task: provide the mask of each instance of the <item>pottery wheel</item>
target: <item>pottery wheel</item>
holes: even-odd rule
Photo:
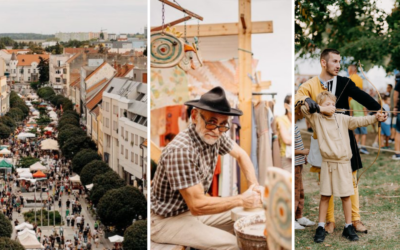
[[[231,219],[234,221],[236,221],[241,218],[256,215],[264,215],[265,212],[263,208],[246,209],[242,207],[237,207],[231,210]]]

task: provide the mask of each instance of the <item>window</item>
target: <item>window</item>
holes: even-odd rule
[[[113,114],[117,114],[118,110],[118,107],[115,105],[113,105]]]
[[[125,134],[125,141],[128,141],[128,131],[126,131]]]
[[[124,134],[124,128],[125,127],[121,126],[121,135],[123,138]]]
[[[145,94],[144,93],[140,93],[136,99],[138,101],[139,101],[143,98]]]
[[[131,152],[131,161],[133,164],[134,160],[134,154],[135,153]]]
[[[113,121],[113,130],[116,131],[117,131],[118,127],[118,125],[116,121]]]
[[[60,74],[62,72],[60,70],[56,70],[56,74]]]
[[[121,145],[121,154],[123,154],[124,150],[124,145]]]
[[[134,143],[134,135],[135,134],[131,133],[131,143]]]
[[[138,164],[138,154],[135,154],[135,164]]]
[[[28,69],[28,74],[32,73],[31,72],[31,69]]]
[[[137,147],[138,143],[138,135],[135,135],[135,144]]]
[[[128,159],[128,151],[129,150],[125,149],[125,159]]]
[[[31,77],[28,77],[28,81],[31,81]]]
[[[106,135],[106,139],[107,147],[110,147],[111,142],[110,137],[109,135]]]
[[[107,128],[109,128],[109,118],[106,118],[106,123],[105,123]]]
[[[140,137],[140,143],[141,145],[144,141],[144,138],[142,137]]]
[[[56,78],[56,82],[59,83],[61,82],[60,78]]]
[[[35,74],[36,73],[36,69],[33,69],[33,73]]]
[[[16,73],[16,69],[14,69],[13,71],[14,75]]]
[[[65,67],[63,70],[64,75],[65,74],[67,74],[67,69]]]

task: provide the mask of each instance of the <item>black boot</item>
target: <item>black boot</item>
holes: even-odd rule
[[[317,243],[321,243],[323,242],[325,238],[326,232],[324,228],[325,227],[319,226],[318,227],[316,230],[316,233],[314,237],[314,242]]]
[[[359,239],[358,235],[357,235],[353,226],[354,225],[350,225],[346,228],[344,228],[342,235],[344,237],[350,240],[351,241],[358,241]]]

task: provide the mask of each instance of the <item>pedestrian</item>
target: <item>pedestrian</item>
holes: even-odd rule
[[[95,242],[96,248],[98,248],[99,242],[99,237],[96,233],[95,238]]]
[[[71,222],[71,227],[74,228],[75,222],[75,217],[72,217]]]
[[[69,228],[71,221],[71,215],[67,215],[69,216],[66,216],[67,225]]]
[[[60,226],[59,231],[60,231],[60,235],[63,236],[63,232],[64,230],[62,226]]]
[[[61,210],[62,202],[62,201],[60,197],[59,200],[58,205]]]

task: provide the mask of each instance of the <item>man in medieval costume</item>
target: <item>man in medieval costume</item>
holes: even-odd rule
[[[321,53],[320,62],[322,69],[320,75],[312,78],[300,86],[295,96],[295,117],[296,121],[303,118],[300,108],[303,104],[307,103],[310,109],[310,113],[319,112],[319,107],[316,102],[317,95],[324,91],[328,91],[332,93],[337,97],[336,106],[337,109],[349,109],[349,98],[352,98],[370,110],[377,110],[381,109],[381,105],[365,92],[358,88],[352,80],[346,77],[338,76],[341,59],[340,52],[334,49],[326,49]],[[359,206],[359,196],[357,184],[357,170],[363,168],[358,147],[353,132],[349,129],[350,145],[352,153],[351,163],[353,178],[354,195],[350,196],[352,205],[352,222],[354,227],[357,232],[362,232],[367,233],[367,229],[361,221]],[[319,149],[316,132],[315,131],[311,139],[310,153],[308,157],[308,161],[312,166],[310,171],[320,173],[321,169],[322,159]],[[327,213],[325,229],[328,233],[332,233],[335,229],[334,208],[333,198],[330,198],[329,205]],[[348,110],[345,114],[350,115]],[[386,118],[387,119],[386,114],[383,114]]]

